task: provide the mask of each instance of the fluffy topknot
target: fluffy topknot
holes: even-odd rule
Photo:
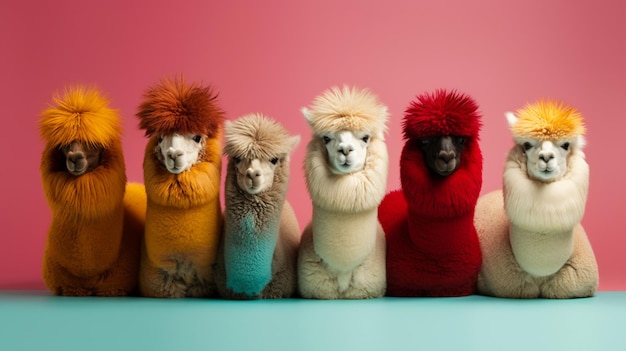
[[[482,116],[477,112],[478,106],[474,100],[468,96],[454,91],[438,90],[433,94],[425,93],[418,96],[416,100],[411,102],[410,106],[405,111],[405,116],[403,122],[403,131],[405,139],[422,138],[449,135],[472,137],[478,137],[479,132],[482,125],[480,120]]]
[[[279,155],[284,155],[289,153],[293,147],[293,142],[288,132],[283,126],[271,119],[260,114],[250,114],[241,117],[233,122],[226,122],[225,131],[225,137],[224,154],[235,157],[240,157],[250,159],[258,158],[263,159],[270,159]]]
[[[364,131],[383,139],[386,131],[386,123],[389,117],[387,107],[379,102],[377,96],[366,89],[358,89],[354,87],[343,86],[343,88],[333,87],[325,91],[320,95],[316,97],[310,109],[302,108],[302,112],[307,119],[315,134],[332,133],[336,133],[345,130]]]
[[[144,101],[140,106],[137,116],[140,120],[140,128],[145,130],[145,134],[149,137],[155,134],[170,135],[175,133],[186,134],[203,134],[213,139],[223,123],[224,113],[216,104],[217,94],[213,93],[211,87],[203,87],[196,83],[188,85],[182,76],[174,79],[163,79],[157,84],[146,91],[144,95]]]
[[[527,104],[524,108],[520,109],[516,112],[518,119],[516,123],[511,127],[512,134],[516,137],[528,137],[543,140],[560,140],[573,138],[585,134],[585,128],[581,114],[577,110],[565,103],[551,100],[541,100],[533,104]]]
[[[62,96],[57,94],[52,97],[56,106],[52,106],[42,112],[42,117],[39,124],[42,138],[54,145],[68,145],[73,141],[81,141],[94,146],[108,147],[112,142],[120,140],[121,128],[120,118],[117,111],[108,107],[109,101],[96,89],[83,86],[67,87]]]

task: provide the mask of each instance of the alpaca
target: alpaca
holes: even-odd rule
[[[485,295],[514,298],[569,298],[594,296],[598,283],[598,268],[591,245],[580,222],[583,216],[588,190],[589,168],[583,152],[585,128],[580,113],[566,104],[553,101],[543,100],[506,115],[516,145],[509,151],[503,173],[503,190],[498,190],[481,197],[477,204],[475,221],[483,253],[483,263],[478,279],[478,292]]]
[[[224,235],[218,251],[218,257],[215,272],[215,281],[221,297],[239,299],[292,297],[296,290],[296,264],[298,247],[300,239],[300,228],[293,209],[286,200],[289,178],[289,154],[300,141],[300,136],[289,136],[288,132],[278,123],[260,114],[253,114],[244,116],[233,122],[226,121],[224,154],[228,155],[228,163],[225,187]]]
[[[66,90],[63,96],[58,95],[53,98],[56,105],[45,110],[40,121],[41,134],[46,143],[42,156],[40,169],[45,196],[52,211],[52,221],[49,229],[43,261],[43,277],[47,288],[57,295],[80,296],[110,296],[131,295],[137,293],[139,262],[139,247],[145,221],[146,197],[143,185],[126,183],[125,167],[121,143],[121,128],[118,113],[109,107],[107,99],[96,89],[78,86]]]
[[[400,159],[401,189],[389,193],[379,206],[379,219],[385,232],[387,244],[386,268],[387,272],[387,296],[462,296],[474,293],[478,271],[481,263],[481,254],[476,231],[473,223],[474,209],[482,184],[482,156],[478,141],[481,124],[477,105],[473,99],[455,91],[438,90],[433,94],[423,93],[406,109],[403,124],[403,131],[405,142]]]
[[[222,221],[219,196],[221,167],[221,137],[223,121],[223,111],[215,104],[216,96],[209,87],[203,87],[197,84],[188,84],[181,78],[163,79],[145,92],[145,99],[139,109],[140,128],[144,129],[149,138],[144,157],[144,181],[148,198],[145,234],[142,249],[140,272],[140,289],[142,295],[152,297],[167,297],[171,298],[212,296],[216,294],[213,277],[213,270],[220,236]]]
[[[342,90],[334,86],[316,98],[311,109],[303,108],[302,112],[313,131],[313,139],[308,143],[305,161],[306,184],[313,203],[313,216],[302,235],[298,261],[298,284],[300,294],[306,298],[331,299],[360,299],[384,296],[386,286],[385,263],[385,243],[384,234],[377,218],[378,206],[385,193],[388,167],[388,158],[384,135],[388,118],[387,107],[378,102],[377,97],[369,91],[344,86]]]

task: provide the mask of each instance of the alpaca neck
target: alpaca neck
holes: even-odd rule
[[[237,186],[234,171],[229,171],[227,175],[224,244],[225,265],[227,281],[227,287],[236,293],[243,293],[249,296],[258,296],[272,279],[272,262],[279,234],[280,218],[286,194],[286,182],[276,178],[271,190],[255,195],[250,195]]]
[[[476,234],[473,223],[474,211],[452,218],[433,218],[429,216],[423,216],[409,209],[408,214],[408,219],[409,235],[413,244],[418,248],[420,252],[431,253],[437,258],[442,255],[447,255],[467,250],[467,243],[471,241]]]
[[[511,247],[515,257],[520,267],[533,276],[548,276],[557,272],[573,254],[574,242],[573,230],[549,232],[538,231],[524,228],[511,224],[509,232]]]
[[[573,229],[583,217],[588,187],[589,170],[583,154],[580,150],[575,150],[568,160],[568,171],[561,179],[548,183],[532,180],[528,176],[523,155],[517,147],[509,152],[503,177],[504,206],[510,221],[510,243],[516,259],[522,268],[529,273],[536,276],[545,276],[557,272],[569,258],[573,251]]]
[[[322,208],[314,204],[312,221],[313,235],[313,244],[316,254],[321,257],[333,272],[348,272],[360,265],[371,252],[375,245],[378,225],[377,216],[377,208],[354,213],[342,213]]]

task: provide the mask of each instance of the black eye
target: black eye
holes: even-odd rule
[[[234,162],[237,164],[241,162],[241,158],[239,157],[233,157]]]
[[[522,145],[522,146],[524,150],[525,151],[526,151],[532,148],[533,147],[531,143],[529,142],[524,142]]]
[[[420,139],[420,143],[422,146],[426,146],[430,144],[430,140],[428,139]]]
[[[464,145],[466,142],[466,137],[457,137],[457,143],[460,145]]]
[[[370,138],[370,136],[368,135],[366,135],[362,137],[363,142],[368,143],[368,142]]]
[[[568,150],[570,145],[570,143],[569,142],[566,142],[560,146],[565,150]]]
[[[203,138],[199,135],[194,135],[192,139],[197,143],[199,143],[202,139]]]
[[[275,165],[277,164],[279,159],[277,158],[272,158],[270,161],[271,163]]]
[[[163,141],[163,137],[159,135],[157,138],[158,143],[161,143]]]
[[[331,141],[330,137],[326,136],[323,136],[322,138],[325,144],[327,144]]]

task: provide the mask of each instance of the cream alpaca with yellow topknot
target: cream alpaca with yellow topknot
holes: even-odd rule
[[[553,101],[540,101],[514,113],[506,113],[516,145],[509,151],[503,174],[503,190],[490,193],[480,198],[476,208],[475,224],[478,232],[483,254],[483,263],[478,279],[478,292],[487,295],[516,298],[568,298],[593,296],[598,286],[598,268],[591,245],[580,222],[584,214],[589,182],[589,168],[583,152],[585,127],[579,112],[567,105]]]

